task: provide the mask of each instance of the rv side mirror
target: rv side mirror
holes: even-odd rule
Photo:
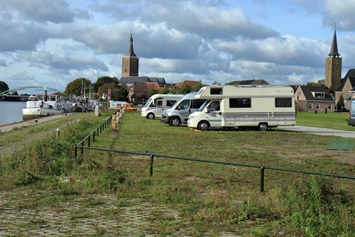
[[[203,111],[206,113],[210,112],[209,111],[209,110],[206,106],[206,109],[205,107]]]

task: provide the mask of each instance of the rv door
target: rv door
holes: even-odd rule
[[[215,127],[221,127],[222,125],[222,120],[223,118],[220,107],[220,101],[211,101],[206,107],[205,111],[207,112],[206,115],[208,115],[208,120],[212,128]]]

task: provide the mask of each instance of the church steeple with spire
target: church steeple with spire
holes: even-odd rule
[[[122,71],[121,76],[123,77],[134,76],[138,76],[139,68],[139,59],[134,52],[133,47],[133,38],[131,33],[130,36],[128,51],[126,55],[122,58]]]
[[[334,29],[334,31],[332,43],[330,53],[327,55],[329,56],[326,60],[325,81],[325,85],[334,92],[338,89],[341,83],[342,60],[338,51],[338,46],[337,42],[336,29]]]

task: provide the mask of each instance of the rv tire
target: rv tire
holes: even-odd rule
[[[198,123],[198,129],[202,131],[207,131],[209,129],[210,125],[207,121],[202,121]]]
[[[179,118],[177,117],[172,117],[171,119],[170,117],[169,124],[171,126],[179,126],[180,124],[181,123]]]
[[[266,123],[260,123],[259,125],[259,129],[260,131],[264,131],[268,130],[268,124]]]
[[[155,117],[156,116],[152,113],[149,113],[146,118],[149,119],[154,119]]]

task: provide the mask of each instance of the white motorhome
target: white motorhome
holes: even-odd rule
[[[286,86],[242,86],[224,85],[226,86],[211,85],[200,89],[195,98],[206,99],[206,102],[201,106],[199,110],[190,115],[188,121],[188,127],[195,128],[202,130],[207,130],[211,128],[232,128],[255,127],[259,128],[259,130],[264,131],[271,127],[296,125],[294,94],[292,87]]]
[[[167,123],[171,126],[178,126],[181,124],[186,124],[188,120],[190,114],[198,110],[202,104],[207,100],[203,99],[196,99],[195,97],[197,93],[196,92],[192,92],[187,94],[183,97],[177,102],[174,105],[171,109],[165,111],[161,117],[161,122]]]
[[[181,94],[155,94],[150,97],[142,108],[141,111],[141,116],[145,117],[148,119],[153,119],[156,117],[161,117],[161,116],[165,110],[170,109],[177,101],[183,97],[183,95]]]

